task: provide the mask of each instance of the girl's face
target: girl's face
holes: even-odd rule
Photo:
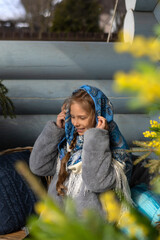
[[[71,104],[70,109],[71,121],[74,126],[76,129],[79,135],[84,135],[84,133],[87,129],[95,127],[94,120],[93,122],[93,117],[91,113],[89,113],[85,110],[84,109],[80,103],[76,102],[75,102]]]

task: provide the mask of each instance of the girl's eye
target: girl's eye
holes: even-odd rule
[[[79,119],[84,120],[87,118],[85,117],[83,117],[79,116]],[[75,116],[71,115],[71,119],[75,119]]]

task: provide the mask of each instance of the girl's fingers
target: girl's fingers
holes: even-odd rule
[[[100,116],[98,116],[98,123],[97,128],[105,129],[108,130],[108,126],[107,121],[104,117]]]
[[[64,111],[58,114],[56,123],[58,127],[63,128],[65,127],[65,112]]]
[[[61,111],[65,113],[66,111],[66,104],[63,104],[62,108],[61,106]]]
[[[98,125],[96,126],[101,127],[103,123],[102,119],[98,117]]]
[[[60,115],[59,113],[57,117],[60,118],[64,118],[65,120],[65,113],[61,112]]]

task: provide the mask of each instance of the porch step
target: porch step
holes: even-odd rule
[[[3,240],[1,239],[6,240],[21,240],[25,238],[26,237],[26,233],[25,230],[21,230],[13,233],[2,235],[0,235],[0,240]]]

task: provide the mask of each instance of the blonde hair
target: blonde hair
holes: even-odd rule
[[[85,91],[81,89],[77,90],[79,91],[74,92],[70,98],[64,101],[70,106],[69,107],[74,103],[78,103],[77,102],[81,104],[82,108],[92,116],[93,125],[94,127],[96,122],[95,119],[95,105],[93,100],[89,94]],[[64,196],[67,189],[63,184],[68,176],[68,174],[66,170],[66,166],[68,161],[70,158],[70,152],[67,152],[66,154],[61,161],[60,170],[58,176],[58,180],[56,186],[56,188],[58,195]],[[70,149],[72,150],[75,148],[76,144],[77,132],[75,132],[74,135],[72,142],[71,140]]]

